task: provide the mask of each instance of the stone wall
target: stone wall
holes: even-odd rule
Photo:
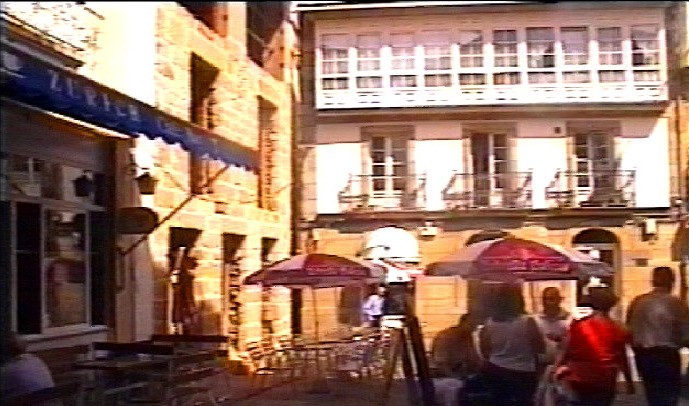
[[[579,225],[564,229],[553,225],[549,228],[539,225],[532,225],[515,228],[503,229],[517,237],[571,247],[574,237],[582,231],[593,228],[610,231],[619,240],[619,269],[615,280],[616,290],[621,299],[614,315],[621,318],[625,313],[631,299],[649,289],[651,270],[657,266],[670,266],[677,272],[680,263],[672,256],[672,247],[677,237],[677,223],[669,221],[659,221],[656,236],[642,237],[638,222],[629,222],[621,226],[593,225],[597,222],[590,219],[586,222],[592,226]],[[460,315],[467,311],[468,283],[458,277],[436,277],[426,276],[416,280],[416,310],[423,328],[425,339],[429,345],[436,333],[455,323]],[[471,236],[481,231],[481,228],[467,229],[460,231],[446,230],[441,229],[435,238],[420,241],[420,252],[424,266],[439,260],[464,246]],[[360,247],[363,239],[363,233],[342,233],[332,229],[317,229],[318,239],[316,251],[337,255],[353,256]],[[524,294],[527,310],[537,312],[540,308],[541,291],[548,286],[558,286],[565,296],[564,305],[571,309],[575,306],[575,290],[572,282],[554,281],[524,285]],[[323,293],[318,296],[320,325],[322,329],[346,328],[348,324],[340,322],[335,316],[343,306],[342,298],[336,294]],[[313,314],[305,304],[303,313],[305,327],[313,324]],[[606,224],[605,220],[597,224]],[[678,279],[677,290],[680,284]]]
[[[214,182],[212,193],[200,195],[192,200],[152,236],[153,259],[158,269],[156,299],[157,331],[165,330],[167,249],[170,227],[189,227],[203,230],[193,254],[199,259],[195,283],[196,301],[204,309],[204,332],[218,332],[223,325],[221,280],[222,234],[229,233],[244,236],[244,242],[238,253],[242,271],[256,271],[261,265],[261,238],[270,238],[278,240],[269,259],[276,260],[289,256],[290,250],[290,202],[289,198],[291,146],[291,84],[286,81],[278,81],[247,58],[243,42],[236,40],[244,34],[235,32],[238,28],[232,12],[244,13],[235,4],[230,7],[231,35],[226,38],[221,37],[175,3],[161,3],[157,15],[156,74],[156,107],[186,120],[190,119],[190,66],[192,53],[220,70],[215,84],[217,104],[216,126],[213,132],[251,148],[259,148],[258,100],[259,96],[277,107],[278,113],[274,124],[275,146],[273,181],[277,205],[275,210],[260,209],[257,202],[258,174],[242,168],[231,167]],[[189,194],[189,154],[181,148],[158,142],[155,175],[159,181],[153,206],[162,218],[176,208]],[[244,341],[261,338],[261,290],[247,286],[239,299],[243,302],[241,336]],[[273,313],[273,329],[277,334],[289,332],[289,291],[275,288],[271,299],[279,310]],[[227,202],[226,213],[215,213],[216,201]],[[222,169],[223,165],[214,163],[212,172]],[[288,49],[293,45],[283,44]]]

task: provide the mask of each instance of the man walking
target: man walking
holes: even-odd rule
[[[683,302],[671,293],[675,281],[672,269],[668,267],[656,267],[652,274],[652,291],[635,298],[630,305],[627,317],[627,324],[632,335],[632,347],[634,351],[637,369],[643,381],[649,406],[674,406],[678,404],[681,388],[681,367],[679,350],[689,342],[689,310]]]

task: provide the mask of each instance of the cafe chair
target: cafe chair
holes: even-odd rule
[[[219,370],[212,365],[216,360],[214,352],[200,352],[189,354],[178,354],[172,358],[168,371],[151,374],[149,390],[150,396],[145,397],[131,398],[120,404],[132,406],[141,405],[177,405],[199,400],[204,400],[213,405],[217,405],[224,401],[224,397],[216,397],[213,392],[213,379],[218,376]]]

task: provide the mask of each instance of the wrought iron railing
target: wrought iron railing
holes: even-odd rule
[[[589,172],[558,171],[552,181],[546,188],[546,197],[551,207],[630,207],[635,204],[636,184],[634,170],[596,170]]]
[[[396,210],[424,210],[426,206],[426,175],[411,175],[399,176],[385,175],[381,176],[375,175],[351,175],[345,188],[338,193],[338,198],[342,211]]]
[[[511,172],[495,174],[460,173],[455,172],[441,194],[447,209],[494,208],[532,208],[532,172]]]

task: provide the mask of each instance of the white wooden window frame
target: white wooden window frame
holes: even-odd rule
[[[466,28],[458,31],[457,38],[453,46],[453,50],[456,55],[456,71],[453,77],[453,82],[460,88],[470,88],[483,87],[488,85],[490,79],[489,66],[492,66],[489,43],[486,39],[490,37],[490,33],[485,30],[476,28]],[[462,51],[463,44],[467,38],[467,34],[473,34],[480,34],[480,54],[469,54],[465,56]],[[480,66],[464,66],[462,63],[463,58],[476,58],[481,60]],[[462,83],[464,78],[468,79],[471,78],[471,81]]]
[[[327,80],[339,81],[344,80],[347,86],[343,88],[335,88],[338,90],[343,90],[351,88],[353,84],[351,80],[352,64],[352,57],[351,37],[346,34],[328,33],[320,36],[316,53],[318,62],[316,65],[316,71],[318,79],[316,85],[317,90],[335,90],[333,89],[325,89],[324,82]],[[335,50],[343,50],[346,57],[335,57],[326,59],[326,50],[325,48],[329,46],[326,42],[326,37],[336,37],[340,37],[343,42],[342,47],[336,46],[331,47]],[[325,72],[324,67],[325,63],[332,63],[337,64],[342,63],[347,67],[345,71],[340,72],[338,68],[335,72]]]
[[[484,174],[489,176],[490,182],[490,188],[491,192],[498,191],[505,187],[498,180],[499,175],[506,176],[510,170],[509,165],[511,152],[509,142],[510,134],[505,131],[482,131],[476,130],[470,132],[472,149],[471,154],[473,163],[474,155],[473,147],[476,145],[475,138],[487,138],[487,145],[486,156],[488,163],[488,171]],[[503,137],[503,142],[502,146],[498,146],[496,140],[499,137]],[[498,158],[497,150],[501,150],[503,154],[503,158]],[[477,168],[472,166],[472,173],[477,175]]]
[[[424,87],[436,88],[441,86],[426,86],[426,76],[440,78],[444,77],[449,79],[451,85],[453,81],[452,78],[455,65],[456,55],[453,51],[453,35],[452,30],[447,30],[440,29],[436,30],[425,30],[421,31],[420,36],[421,51],[423,58],[420,66],[421,70],[421,74],[419,78]],[[434,68],[427,68],[428,61],[434,61],[438,65]],[[444,39],[428,39],[434,36]]]
[[[371,134],[369,142],[370,144],[370,172],[372,177],[370,185],[371,193],[373,197],[394,196],[402,194],[407,188],[410,165],[409,158],[408,139],[396,134],[382,134]],[[374,148],[374,139],[379,139],[383,140],[383,148],[379,150]],[[377,152],[383,153],[383,162],[376,162],[373,155]],[[395,166],[401,166],[405,168],[404,174],[394,174]],[[400,183],[404,186],[397,188],[395,184],[395,176],[401,176]],[[404,156],[403,160],[395,160],[395,152],[400,152]],[[379,167],[383,168],[383,174],[376,174],[375,167]],[[384,176],[384,179],[376,179],[375,176]],[[382,189],[376,186],[382,183],[384,185]],[[395,143],[400,143],[396,147]]]
[[[575,163],[575,168],[576,176],[575,185],[578,190],[584,193],[591,193],[595,188],[595,171],[608,171],[612,172],[614,169],[614,162],[615,132],[611,129],[593,129],[585,130],[581,130],[575,130],[573,135]],[[595,137],[601,137],[605,142],[600,145],[595,145],[594,141]],[[607,148],[607,154],[603,157],[596,151],[602,148]],[[585,149],[585,155],[579,154],[578,149],[582,144]],[[584,144],[577,143],[577,137],[582,137],[586,140]],[[587,185],[580,185],[580,179],[585,177]],[[581,171],[582,165],[585,166],[585,170]]]
[[[336,78],[346,81],[347,87],[335,90],[341,94],[372,91],[382,95],[393,89],[389,95],[395,99],[402,95],[411,95],[415,93],[466,88],[468,92],[477,91],[487,97],[514,92],[511,88],[528,89],[530,85],[536,88],[548,87],[565,89],[585,88],[590,90],[591,97],[601,94],[610,94],[607,89],[613,89],[618,97],[623,97],[628,91],[637,92],[636,85],[661,86],[667,80],[665,40],[665,28],[662,20],[651,16],[629,23],[610,21],[577,21],[549,26],[533,23],[533,28],[548,28],[554,30],[555,66],[551,68],[529,68],[526,35],[529,26],[468,24],[458,28],[430,27],[408,29],[399,27],[381,31],[380,78],[372,87],[357,89],[357,55],[355,43],[357,35],[370,33],[370,30],[322,30],[317,37],[317,41],[322,41],[324,35],[340,34],[347,37],[349,65],[348,73],[322,74],[322,47],[320,43],[316,46],[316,90],[319,94],[323,90],[323,79]],[[631,28],[637,25],[657,25],[658,65],[634,66],[632,62]],[[427,59],[436,57],[428,55],[423,36],[430,31],[445,32],[449,35],[450,69],[425,69]],[[585,28],[588,38],[587,57],[588,63],[579,65],[566,64],[562,40],[562,29]],[[483,39],[483,67],[461,67],[461,57],[460,36],[466,31],[481,31]],[[393,48],[391,39],[394,34],[406,34],[414,38],[413,69],[394,69]],[[498,54],[495,36],[498,31],[515,31],[516,38],[516,53]],[[601,29],[618,28],[620,42],[615,51],[604,50],[605,44],[599,42]],[[555,83],[529,84],[529,73],[555,73]],[[601,64],[601,55],[608,55],[610,51],[618,54],[623,58],[618,65]],[[496,59],[502,56],[516,56],[517,66],[506,67],[495,65]],[[435,84],[424,79],[449,73],[451,86],[432,86],[448,84],[444,76],[435,78]],[[512,79],[504,77],[501,85],[497,85],[497,75],[511,75]],[[483,84],[473,77],[459,75],[482,75]],[[401,58],[412,61],[411,54]],[[600,84],[600,94],[594,88]],[[442,57],[447,57],[447,46]],[[407,75],[408,79],[394,78]],[[357,99],[349,99],[356,104]]]
[[[356,79],[355,87],[358,89],[379,89],[384,87],[382,64],[382,47],[383,43],[381,33],[377,32],[356,33],[355,51],[356,57],[355,65]],[[375,45],[367,45],[370,41]],[[372,66],[365,66],[368,64]]]

